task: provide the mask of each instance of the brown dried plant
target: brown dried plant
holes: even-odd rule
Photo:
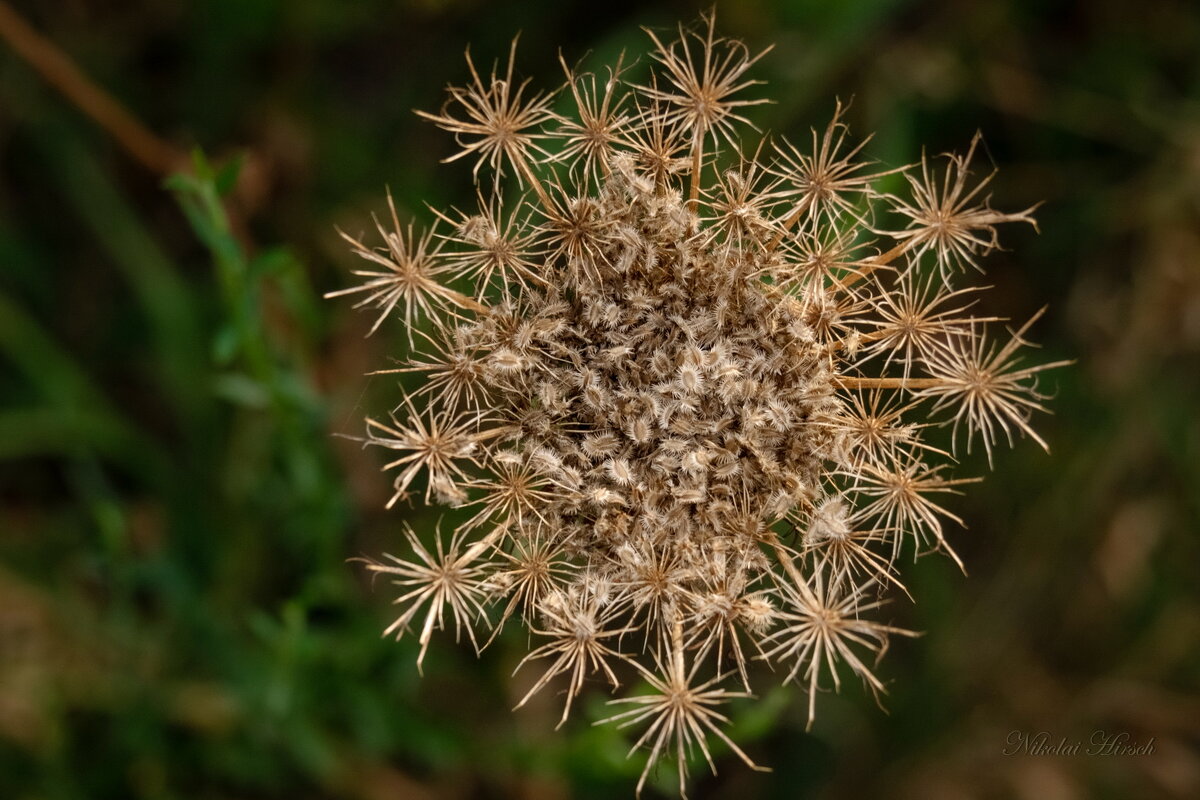
[[[423,484],[425,499],[468,509],[447,542],[428,547],[408,530],[410,554],[368,565],[399,585],[401,613],[387,632],[418,635],[421,655],[448,617],[479,646],[494,640],[475,633],[520,619],[533,638],[523,666],[542,670],[528,696],[551,686],[565,686],[564,721],[589,678],[613,688],[644,678],[654,693],[622,697],[616,724],[648,724],[636,743],[650,750],[638,791],[658,759],[675,758],[683,792],[689,755],[696,750],[712,765],[711,739],[756,766],[721,729],[720,705],[747,694],[759,659],[808,690],[810,726],[818,690],[848,669],[874,694],[885,691],[872,666],[901,628],[869,619],[891,586],[906,591],[897,574],[903,554],[950,549],[942,525],[960,520],[940,504],[969,479],[946,477],[953,457],[926,436],[940,424],[953,429],[948,446],[980,439],[990,456],[998,439],[1026,433],[1045,448],[1028,419],[1043,407],[1037,374],[1064,362],[1026,366],[1018,360],[1031,320],[998,345],[984,336],[991,318],[970,315],[974,289],[952,283],[997,244],[996,225],[1033,218],[992,210],[970,171],[976,140],[965,155],[880,171],[861,161],[838,110],[807,149],[779,138],[743,147],[737,135],[754,84],[745,74],[757,58],[740,42],[719,38],[709,15],[669,40],[651,32],[653,76],[628,85],[622,63],[599,77],[568,67],[561,102],[575,111],[553,111],[555,94],[528,94],[509,65],[484,79],[468,56],[470,85],[451,88],[445,110],[421,115],[454,134],[461,150],[446,160],[474,157],[479,209],[436,214],[443,227],[420,234],[393,218],[378,249],[347,236],[355,253],[369,261],[361,304],[404,323],[413,346],[397,372],[425,373],[425,387],[400,399],[389,421],[368,420],[366,443],[395,451],[396,500]],[[876,185],[892,172],[908,178],[910,199],[880,192]]]

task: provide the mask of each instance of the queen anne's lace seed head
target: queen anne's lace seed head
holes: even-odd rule
[[[808,689],[810,725],[818,688],[849,670],[874,692],[884,691],[871,666],[898,628],[868,619],[897,578],[902,556],[949,548],[943,523],[959,520],[939,505],[970,479],[948,477],[949,447],[980,438],[990,457],[998,439],[1025,433],[1045,447],[1028,420],[1042,405],[1037,373],[1059,364],[1024,366],[1018,358],[1029,323],[994,345],[983,329],[996,320],[971,314],[975,290],[950,283],[996,244],[996,225],[1033,218],[991,210],[969,170],[975,140],[965,156],[948,156],[943,174],[925,157],[918,167],[880,170],[862,162],[838,111],[806,149],[780,139],[743,148],[737,135],[755,82],[745,75],[759,55],[715,35],[713,18],[671,40],[652,33],[654,74],[638,85],[626,84],[623,63],[596,76],[567,70],[564,100],[576,113],[551,112],[551,97],[514,83],[512,62],[485,80],[469,60],[470,85],[452,88],[443,113],[422,115],[453,134],[479,179],[478,209],[437,213],[440,230],[422,235],[394,220],[378,250],[351,239],[354,252],[373,264],[360,291],[378,315],[400,317],[413,344],[396,371],[424,373],[424,387],[402,397],[389,420],[369,419],[366,443],[391,451],[397,494],[466,508],[457,531],[431,548],[407,533],[411,554],[370,568],[395,577],[403,611],[388,631],[419,636],[422,651],[449,617],[478,644],[492,641],[474,629],[523,623],[535,638],[523,665],[542,671],[531,692],[565,684],[564,722],[589,679],[614,689],[643,677],[654,692],[622,697],[618,725],[649,724],[639,740],[651,758],[677,758],[681,781],[692,749],[709,758],[712,737],[754,765],[723,731],[720,704],[749,692],[757,658]],[[880,178],[902,171],[912,190],[908,199],[877,192]],[[942,447],[925,436],[943,424],[954,432]]]

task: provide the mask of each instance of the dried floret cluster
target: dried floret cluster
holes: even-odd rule
[[[971,315],[975,289],[955,287],[997,243],[996,225],[1033,220],[1031,215],[993,211],[969,169],[974,151],[886,171],[863,162],[838,112],[804,147],[766,136],[747,147],[750,68],[758,58],[741,43],[717,37],[711,15],[669,39],[651,31],[653,75],[635,84],[621,63],[597,76],[568,67],[561,92],[537,95],[513,78],[513,61],[483,77],[468,55],[469,85],[451,88],[443,111],[421,115],[454,135],[461,149],[450,160],[473,158],[479,206],[441,214],[425,234],[392,219],[379,227],[383,248],[347,236],[354,251],[369,262],[362,285],[332,294],[360,293],[362,305],[406,325],[410,351],[394,371],[424,374],[421,389],[402,396],[390,419],[368,419],[366,443],[394,452],[395,502],[423,489],[424,500],[469,509],[454,531],[405,532],[410,552],[368,565],[398,585],[400,614],[387,633],[419,637],[419,668],[433,631],[452,626],[482,648],[503,624],[519,619],[533,635],[526,662],[541,675],[520,704],[547,687],[565,690],[564,721],[588,678],[644,691],[616,699],[615,725],[645,727],[635,745],[650,750],[646,770],[663,757],[676,759],[682,791],[689,754],[718,740],[754,766],[723,731],[722,703],[749,693],[756,659],[774,664],[774,676],[808,689],[810,724],[818,689],[848,670],[878,694],[884,687],[871,668],[898,628],[870,618],[889,589],[904,590],[896,570],[902,556],[938,549],[956,558],[944,538],[942,498],[967,481],[946,475],[952,456],[925,437],[938,422],[952,427],[951,446],[996,443],[1024,433],[1045,446],[1027,420],[1041,405],[1036,373],[1056,365],[1020,366],[1017,355],[1031,321],[995,344],[984,328],[997,320]],[[888,174],[909,190],[903,198],[877,188]]]

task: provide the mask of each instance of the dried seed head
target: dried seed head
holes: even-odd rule
[[[425,499],[468,507],[449,547],[430,550],[408,532],[416,561],[377,570],[401,576],[399,633],[425,609],[421,654],[449,606],[457,628],[520,619],[539,637],[526,659],[545,668],[530,695],[558,680],[567,686],[564,721],[589,676],[613,686],[641,674],[657,693],[620,699],[632,708],[613,718],[622,725],[648,722],[649,763],[674,756],[683,781],[687,751],[714,735],[752,764],[722,732],[717,704],[744,696],[720,687],[734,674],[749,691],[756,656],[782,665],[778,673],[809,688],[811,720],[817,689],[827,680],[840,687],[839,664],[881,693],[865,654],[881,654],[897,628],[867,619],[897,577],[899,556],[933,548],[949,553],[942,500],[970,481],[945,474],[954,439],[981,437],[990,457],[997,440],[1023,432],[1045,446],[1028,419],[1044,400],[1035,381],[1050,365],[1024,366],[1017,359],[1032,320],[996,347],[955,280],[996,244],[996,225],[1032,217],[992,211],[967,179],[976,142],[935,181],[928,165],[879,171],[861,161],[837,106],[832,123],[804,150],[782,140],[743,151],[735,132],[748,105],[752,56],[742,43],[718,38],[711,14],[670,40],[651,33],[658,73],[641,87],[624,84],[620,62],[600,79],[565,66],[577,116],[551,115],[549,95],[525,96],[508,69],[484,82],[469,59],[470,86],[452,89],[446,112],[423,115],[449,131],[495,180],[480,183],[478,213],[437,214],[450,232],[431,238],[382,229],[387,251],[352,248],[387,271],[367,274],[366,301],[419,333],[401,371],[424,371],[428,382],[412,398],[405,395],[390,422],[370,421],[366,443],[395,451],[397,499],[425,483]],[[910,180],[911,199],[879,194],[877,179],[900,170]],[[504,170],[530,193],[512,208],[501,204]],[[939,446],[939,422],[954,429]]]

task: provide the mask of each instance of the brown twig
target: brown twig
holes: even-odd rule
[[[184,153],[148,129],[114,98],[82,72],[66,54],[32,27],[6,2],[0,1],[0,35],[18,55],[39,73],[42,77],[115,139],[130,156],[153,172],[164,175],[175,171],[187,161]]]

